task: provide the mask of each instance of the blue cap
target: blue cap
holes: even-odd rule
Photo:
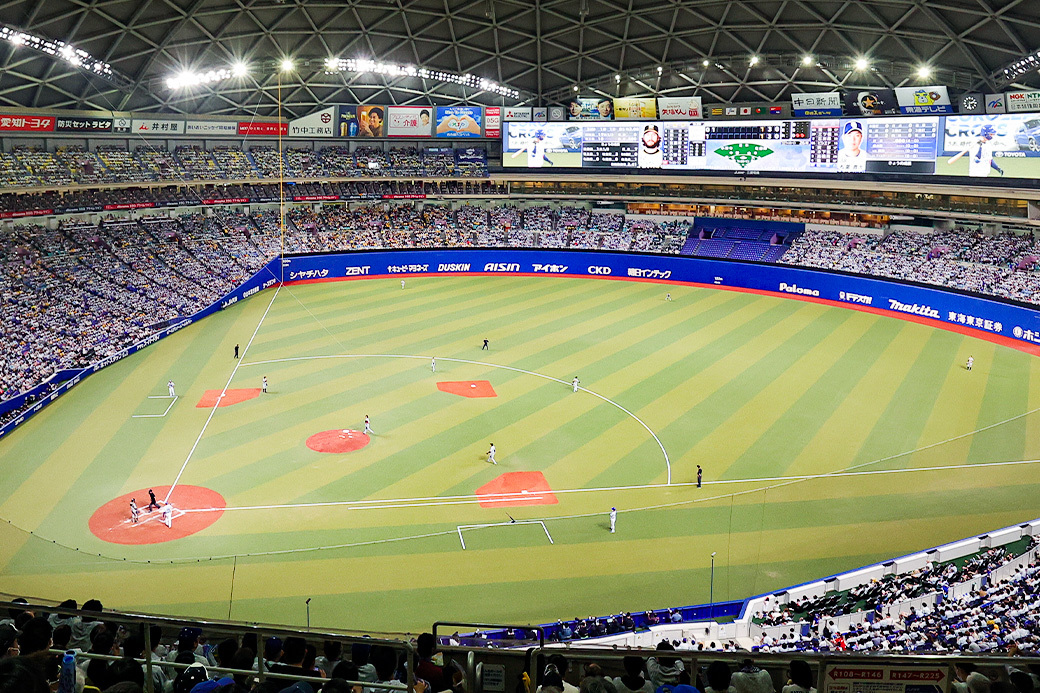
[[[981,129],[980,133],[982,137],[991,138],[996,135],[996,128],[990,124],[985,124]]]
[[[860,121],[851,121],[846,123],[843,129],[843,136],[853,131],[863,132],[863,128]]]

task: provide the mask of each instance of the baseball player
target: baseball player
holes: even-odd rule
[[[615,507],[612,507],[609,515],[610,525],[610,532],[615,533],[616,526],[617,512]]]
[[[431,370],[434,374],[436,371],[436,361],[435,357],[431,357]]]
[[[262,391],[263,393],[267,393],[268,389],[268,380],[266,376],[263,376],[262,381]]]
[[[168,528],[172,528],[172,517],[174,508],[171,503],[167,502],[162,506],[161,515],[161,520]]]
[[[402,279],[401,282],[401,288],[404,289],[405,289],[406,281]]]
[[[579,386],[579,380],[577,376],[575,376],[572,382],[573,392],[578,392]]]
[[[364,433],[366,434],[373,433],[370,424],[370,418],[366,413],[364,423]]]
[[[493,464],[497,465],[497,462],[495,458],[496,451],[496,447],[492,441],[489,449],[487,453],[487,460]]]
[[[138,507],[134,498],[130,499],[131,522],[135,524],[139,522],[140,511]]]
[[[170,398],[176,397],[175,390],[175,384],[172,379],[168,381],[168,388]]]
[[[548,145],[546,132],[540,128],[534,134],[532,138],[528,139],[522,147],[512,154],[512,158],[516,158],[526,151],[527,155],[527,167],[541,167],[546,163],[550,166],[554,165],[552,161],[546,156],[546,149]]]
[[[971,371],[973,366],[974,360],[974,356],[970,355],[967,360],[966,365],[966,370]]]
[[[863,127],[860,121],[850,121],[845,124],[842,131],[842,146],[838,154],[838,171],[843,172],[865,172],[867,156],[866,150],[861,147],[864,137]]]

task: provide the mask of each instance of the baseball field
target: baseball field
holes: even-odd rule
[[[374,279],[272,287],[89,377],[0,443],[0,593],[42,598],[100,598],[105,606],[168,614],[304,625],[308,597],[314,626],[396,632],[428,628],[434,620],[526,623],[699,603],[749,596],[1036,517],[1040,492],[1040,360],[1020,351],[917,323],[800,300],[689,286],[593,279],[512,277],[414,277],[407,280]],[[149,501],[148,490],[169,503],[169,528]],[[142,509],[137,523],[131,521],[130,498]],[[616,533],[609,531],[610,508],[618,509]],[[709,581],[711,552],[716,552],[714,584]]]

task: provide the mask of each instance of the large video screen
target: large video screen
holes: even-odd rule
[[[1040,114],[1004,114],[981,116],[941,116],[723,121],[698,121],[506,122],[503,131],[503,164],[508,167],[534,168],[645,169],[733,172],[771,172],[797,174],[902,174],[1040,179]]]

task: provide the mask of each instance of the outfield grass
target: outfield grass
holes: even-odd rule
[[[708,601],[709,554],[717,550],[714,594],[718,601],[747,596],[1036,517],[1037,481],[1034,464],[983,465],[1037,459],[1040,445],[1039,361],[1025,353],[914,323],[802,301],[709,289],[590,279],[495,277],[409,278],[407,290],[385,279],[284,287],[264,292],[91,376],[0,444],[0,591],[54,599],[99,597],[108,606],[175,614],[303,624],[308,596],[314,626],[412,632],[439,620],[531,622]],[[212,526],[182,540],[124,546],[95,538],[86,522],[100,505],[127,492],[174,482],[217,490],[230,508]],[[542,471],[559,503],[512,508],[480,508],[472,494],[502,473]],[[361,427],[368,413],[375,433],[367,448],[340,455],[316,453],[303,444],[313,432]],[[217,411],[194,406],[207,389],[258,387],[266,374],[270,393]],[[489,380],[498,397],[471,400],[437,390],[437,381]],[[554,544],[536,524],[467,530],[462,551],[458,525],[508,522],[507,517],[544,520]],[[167,379],[175,380],[180,398],[164,418],[131,418],[136,414],[162,412]],[[608,532],[607,511],[619,508],[618,534]],[[491,440],[498,446],[498,467],[483,458]],[[704,467],[704,488],[692,486],[697,463]],[[572,393],[569,382],[576,374],[589,392]],[[863,474],[800,479],[845,470]],[[674,485],[666,487],[664,445]],[[236,342],[244,348],[241,363],[231,357]],[[962,367],[969,354],[976,358],[972,373]]]

